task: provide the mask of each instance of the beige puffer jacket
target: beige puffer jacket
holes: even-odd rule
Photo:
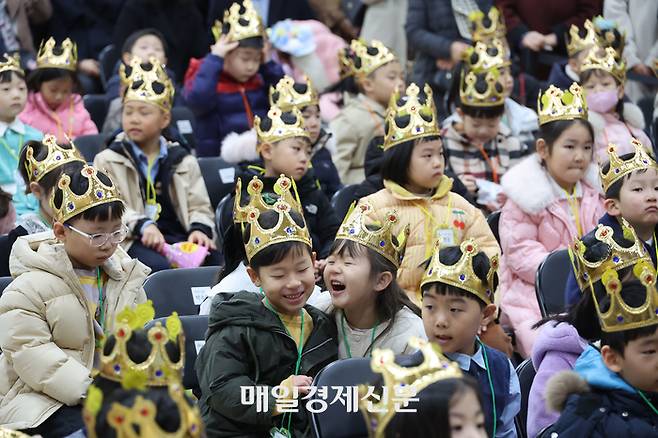
[[[62,244],[49,231],[19,238],[14,245],[10,259],[10,270],[15,280],[9,285],[0,298],[0,415],[0,425],[13,429],[24,429],[38,426],[64,404],[73,405],[79,404],[91,381],[90,374],[93,366],[95,341],[92,316],[83,290]],[[150,269],[129,256],[119,247],[115,253],[102,267],[109,278],[106,288],[106,330],[110,330],[116,314],[126,306],[146,302],[146,297],[142,285]]]

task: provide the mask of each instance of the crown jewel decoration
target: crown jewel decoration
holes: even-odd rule
[[[653,168],[658,170],[658,165],[651,155],[647,151],[644,145],[637,138],[632,138],[631,141],[634,151],[633,157],[623,161],[617,153],[617,146],[610,142],[607,151],[610,166],[608,172],[604,172],[602,166],[600,169],[600,176],[604,192],[608,190],[611,185],[626,175],[636,170]]]
[[[402,103],[400,103],[401,96],[397,90],[392,94],[386,116],[384,142],[383,149],[387,150],[403,142],[420,138],[440,135],[440,129],[438,125],[435,106],[431,87],[426,83],[424,87],[424,100],[421,104],[420,89],[416,84],[412,83],[407,87],[405,96],[402,96]],[[409,119],[401,127],[397,124],[401,122],[395,120],[400,118]]]
[[[278,107],[283,111],[291,111],[294,106],[301,110],[305,107],[319,104],[319,99],[317,93],[308,77],[304,75],[304,84],[307,90],[303,93],[299,93],[294,87],[296,83],[292,77],[286,75],[277,83],[275,88],[271,86],[269,94],[270,98],[270,104]]]
[[[421,281],[421,288],[427,284],[437,282],[450,285],[467,291],[475,295],[488,305],[493,303],[494,293],[494,280],[498,267],[498,256],[494,256],[490,258],[490,268],[487,274],[487,280],[484,284],[473,270],[473,259],[479,252],[478,246],[473,239],[469,239],[462,242],[460,246],[462,257],[453,265],[445,265],[441,263],[439,255],[440,247],[440,241],[436,243],[432,257]]]
[[[588,114],[586,101],[582,89],[575,81],[569,88],[569,90],[562,90],[552,85],[542,94],[538,96],[538,113],[540,125],[559,120],[569,120],[580,119],[587,120]]]
[[[626,64],[623,58],[619,57],[615,49],[611,47],[603,47],[595,46],[590,49],[581,64],[581,74],[586,71],[591,70],[602,70],[608,72],[622,84],[626,82]]]
[[[24,438],[22,437],[28,438],[31,436],[19,431],[12,430],[4,428],[0,428],[0,438]]]
[[[579,52],[590,48],[596,46],[599,40],[598,34],[592,21],[588,19],[583,23],[584,36],[580,37],[582,33],[578,26],[572,24],[566,36],[566,46],[569,57],[573,56]]]
[[[361,40],[354,39],[351,43],[350,47],[354,55],[352,63],[355,74],[360,78],[364,78],[373,72],[378,68],[393,61],[397,60],[394,54],[380,41],[376,40],[372,40],[370,46]]]
[[[273,205],[269,205],[263,198],[263,182],[256,175],[249,184],[247,190],[250,197],[249,202],[245,207],[241,206],[241,179],[237,180],[234,208],[234,217],[237,222],[242,222],[244,227],[249,227],[250,231],[249,240],[245,245],[247,259],[251,260],[257,253],[274,244],[292,241],[297,241],[312,247],[311,238],[303,217],[301,205],[293,181],[285,175],[281,175],[274,185],[274,191],[278,198]],[[258,220],[259,216],[268,211],[273,211],[279,216],[278,220],[274,227],[267,229],[262,228]],[[291,211],[298,213],[302,218],[302,226],[298,225],[291,215]]]
[[[396,407],[416,396],[424,389],[440,380],[462,378],[463,373],[458,364],[446,358],[438,345],[412,336],[409,340],[410,346],[421,351],[423,356],[423,362],[416,366],[406,367],[400,365],[395,362],[395,356],[392,350],[384,349],[375,349],[372,355],[371,366],[373,372],[381,374],[383,379],[383,386],[387,389],[386,396],[377,397],[373,395],[368,397],[368,388],[364,385],[359,385],[359,407],[366,420],[370,438],[384,438],[387,425],[396,414]]]
[[[218,41],[222,34],[225,33],[229,42],[235,42],[251,38],[260,37],[264,37],[265,31],[262,21],[253,5],[251,0],[243,0],[242,4],[235,2],[225,11],[223,22],[216,20],[211,30],[216,42]]]
[[[139,58],[134,57],[128,66],[122,65],[120,68],[120,75],[121,79],[127,86],[123,99],[124,102],[131,101],[139,101],[148,103],[157,106],[165,111],[170,111],[173,103],[174,91],[174,86],[163,65],[158,62],[155,57],[150,58],[149,62],[142,62]]]
[[[77,67],[77,46],[70,38],[66,38],[61,44],[60,46],[57,46],[54,38],[50,37],[47,41],[42,41],[38,51],[36,60],[37,68],[55,68],[76,71]]]
[[[464,56],[465,64],[467,71],[472,71],[476,73],[484,73],[495,68],[501,69],[510,66],[511,62],[507,54],[504,46],[501,40],[495,39],[486,43],[477,41],[465,51]]]
[[[256,130],[258,147],[263,144],[271,144],[285,139],[297,137],[302,137],[310,140],[309,134],[305,127],[303,118],[298,108],[294,107],[284,113],[294,115],[294,123],[286,123],[283,119],[284,112],[277,106],[272,106],[267,114],[267,118],[271,121],[270,130],[263,130],[261,118],[257,115],[254,119],[254,125]]]
[[[25,167],[29,178],[29,182],[39,182],[43,176],[47,174],[51,171],[67,163],[77,161],[86,162],[72,142],[65,145],[58,145],[56,137],[50,134],[46,134],[42,140],[42,144],[47,147],[47,155],[42,161],[36,161],[34,150],[32,146],[28,145],[26,151],[26,158]]]
[[[465,105],[476,107],[490,107],[503,105],[505,99],[504,88],[501,81],[500,72],[496,67],[485,72],[478,73],[474,71],[462,71],[459,94],[461,102]]]
[[[7,71],[13,71],[18,73],[24,76],[25,74],[24,70],[20,67],[20,56],[17,54],[12,55],[5,53],[0,61],[0,73]]]
[[[495,7],[491,7],[486,15],[480,10],[475,11],[470,14],[468,18],[470,23],[471,37],[472,41],[489,41],[493,39],[505,39],[507,32],[503,17],[499,10]]]
[[[363,245],[371,249],[380,254],[388,260],[395,266],[399,268],[403,258],[409,233],[409,225],[404,226],[398,235],[393,234],[393,226],[399,223],[399,217],[396,211],[393,210],[386,213],[383,223],[367,223],[368,215],[374,212],[373,206],[366,202],[357,204],[353,204],[347,214],[336,235],[336,239],[350,240]],[[375,229],[368,228],[373,225]]]
[[[115,185],[110,181],[111,185],[104,184],[99,178],[97,174],[98,170],[94,167],[85,164],[80,171],[81,175],[88,180],[88,188],[86,192],[82,194],[76,194],[70,189],[71,177],[66,174],[62,174],[57,185],[57,189],[61,190],[62,194],[61,206],[59,208],[54,205],[55,190],[50,198],[50,205],[54,212],[54,219],[59,222],[63,223],[75,216],[93,207],[100,205],[117,201],[123,202]]]

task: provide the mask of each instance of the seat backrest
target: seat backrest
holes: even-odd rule
[[[155,272],[146,279],[144,286],[147,297],[153,302],[156,318],[168,316],[175,310],[180,315],[197,315],[199,311],[199,306],[204,299],[208,290],[213,286],[219,271],[219,266],[208,266],[208,267],[172,269]]]
[[[232,192],[235,186],[236,174],[236,166],[227,163],[219,157],[199,157],[198,161],[201,171],[210,199],[214,211],[223,197]]]
[[[112,76],[114,68],[119,59],[120,54],[113,44],[110,44],[102,49],[100,53],[98,58],[100,66],[100,76],[103,87],[105,90],[108,80]]]
[[[4,291],[9,284],[13,281],[13,278],[11,277],[0,277],[0,297]]]
[[[327,390],[327,395],[321,399],[329,401],[334,400],[339,391],[343,391],[345,403],[349,405],[350,389],[360,384],[369,384],[376,381],[378,377],[370,368],[370,358],[352,358],[334,362],[328,365],[315,376],[313,386]],[[347,406],[339,402],[328,404],[322,412],[311,413],[314,432],[316,438],[338,438],[363,437],[368,435],[365,422],[362,414],[358,409],[358,394],[356,398],[357,407],[350,410],[355,412],[348,412]],[[313,407],[317,409],[318,405]],[[313,398],[321,398],[317,396]]]
[[[171,115],[171,125],[175,126],[178,132],[192,149],[196,149],[197,144],[195,135],[196,129],[196,120],[192,111],[186,106],[177,105],[172,108]]]
[[[75,146],[76,146],[87,162],[92,163],[96,155],[100,152],[105,149],[106,145],[104,136],[101,134],[92,134],[78,137],[74,139]]]
[[[538,268],[535,281],[535,290],[540,310],[543,317],[563,312],[565,308],[564,292],[568,276],[572,268],[570,259],[567,249],[562,249],[550,253]]]
[[[527,419],[529,394],[536,372],[530,358],[528,358],[521,363],[516,369],[516,372],[520,383],[521,399],[521,408],[515,420],[517,428],[517,436],[520,438],[526,438],[527,434]]]
[[[83,97],[83,103],[85,108],[89,113],[92,120],[95,124],[99,132],[101,131],[109,108],[109,102],[106,96],[101,94],[88,94]]]
[[[502,211],[498,210],[491,213],[487,216],[487,222],[494,236],[500,245],[499,227],[500,215]]]
[[[204,315],[188,315],[186,316],[180,316],[183,330],[185,334],[185,358],[183,378],[183,384],[186,389],[192,389],[195,394],[200,394],[200,390],[197,377],[195,370],[195,363],[198,352],[205,343],[205,336],[208,326],[208,316]],[[155,325],[156,322],[160,322],[164,326],[166,326],[166,318],[162,317],[149,322],[146,326],[147,329]]]
[[[218,248],[222,248],[224,243],[224,237],[229,228],[232,224],[232,214],[230,215],[225,214],[225,210],[230,208],[232,211],[233,207],[233,201],[232,193],[229,193],[220,201],[216,209],[215,216],[215,220],[217,233],[218,237],[217,240]],[[231,219],[230,221],[226,220],[230,217]]]
[[[359,186],[355,184],[346,186],[337,191],[333,196],[331,200],[331,204],[337,217],[342,221],[349,210],[349,209],[352,204],[357,199],[354,199],[355,193],[358,187]]]

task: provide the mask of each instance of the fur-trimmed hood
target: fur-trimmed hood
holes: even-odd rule
[[[556,374],[548,380],[544,396],[547,408],[551,411],[560,412],[563,410],[567,400],[572,394],[580,394],[590,392],[590,387],[584,379],[574,371],[563,371]]]
[[[524,159],[519,163],[508,170],[503,176],[501,181],[505,194],[524,211],[531,214],[537,213],[543,210],[556,200],[556,195],[551,184],[550,176],[543,166],[541,165],[539,156],[535,153]],[[591,188],[598,191],[600,185],[597,165],[591,163],[582,181]]]
[[[643,114],[640,108],[636,105],[630,102],[624,102],[623,109],[624,120],[632,127],[643,130],[645,127],[645,122]],[[588,119],[595,131],[595,132],[599,132],[603,130],[606,124],[605,117],[603,114],[594,111],[590,109],[588,112]]]

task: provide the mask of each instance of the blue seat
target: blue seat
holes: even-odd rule
[[[115,48],[114,44],[110,44],[102,49],[100,53],[98,58],[100,66],[100,76],[102,85],[105,90],[109,79],[113,74],[115,65],[119,60],[120,55],[119,50]]]

